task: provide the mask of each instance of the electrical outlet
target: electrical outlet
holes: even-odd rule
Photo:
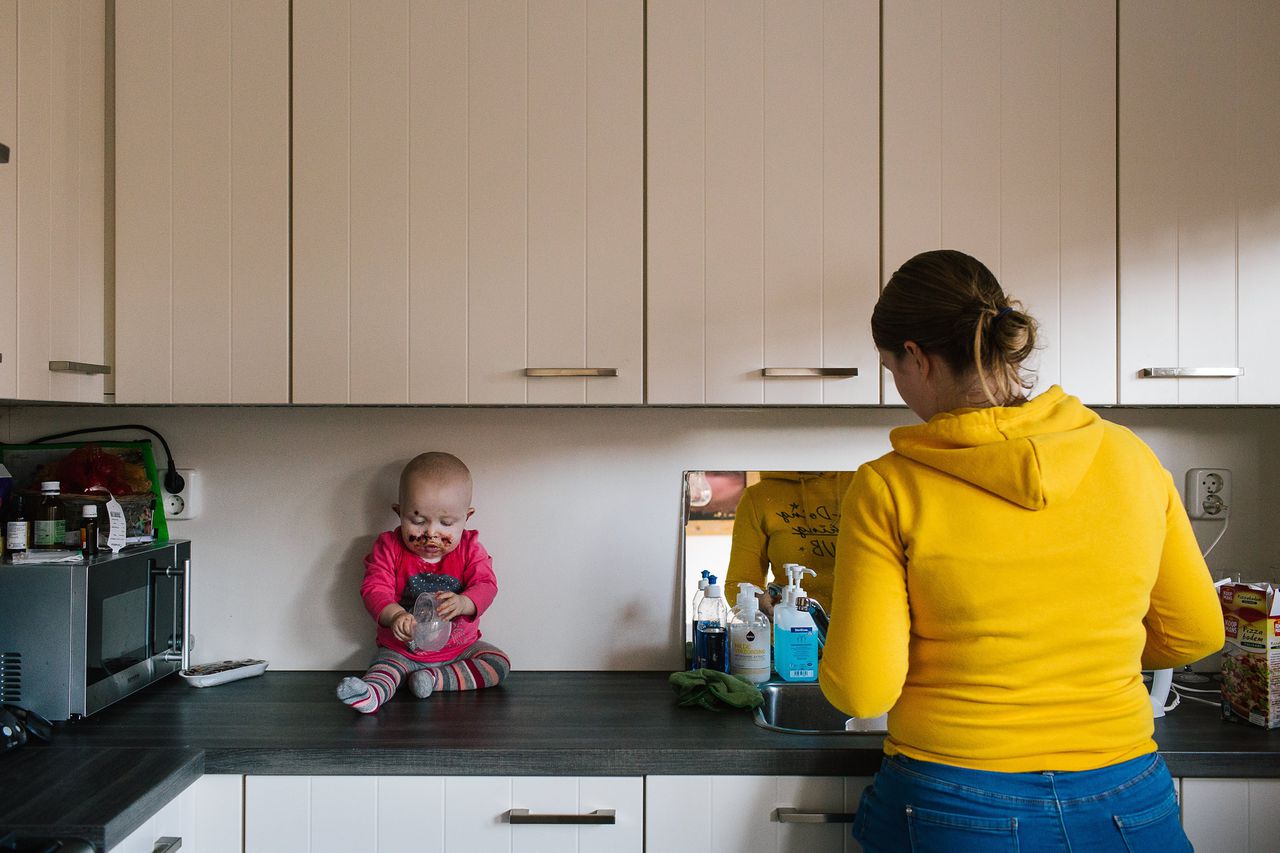
[[[164,493],[164,510],[166,519],[170,521],[182,521],[194,519],[198,516],[201,509],[202,498],[200,484],[200,471],[193,469],[178,469],[179,474],[184,478],[185,484],[183,490],[176,494]]]
[[[1187,470],[1185,494],[1188,515],[1192,519],[1226,519],[1229,514],[1232,502],[1231,493],[1231,473],[1229,469],[1197,468]]]

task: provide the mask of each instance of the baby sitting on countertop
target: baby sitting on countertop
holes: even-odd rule
[[[424,699],[437,690],[469,690],[501,684],[511,668],[508,656],[498,648],[482,640],[477,621],[497,595],[491,557],[480,543],[477,532],[463,527],[474,512],[471,474],[465,464],[451,453],[427,452],[412,459],[400,474],[398,502],[391,508],[400,518],[400,526],[379,535],[365,561],[365,573],[361,588],[362,601],[379,626],[376,635],[378,650],[363,678],[345,677],[337,687],[337,697],[365,715],[373,713],[392,696],[405,676],[414,695]],[[412,643],[416,621],[412,612],[418,595],[433,592],[437,615],[451,623],[451,634],[444,646],[435,651],[417,650]]]

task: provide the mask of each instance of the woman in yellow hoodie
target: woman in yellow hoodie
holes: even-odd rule
[[[984,264],[958,251],[935,251],[913,257],[890,278],[872,314],[872,337],[903,399],[925,423],[892,431],[892,452],[860,468],[842,506],[830,628],[820,671],[821,688],[832,703],[855,717],[889,714],[884,762],[858,809],[853,832],[867,851],[934,850],[1190,850],[1180,825],[1172,781],[1152,739],[1154,714],[1139,670],[1180,666],[1221,649],[1224,626],[1212,583],[1171,477],[1148,447],[1127,429],[1101,419],[1057,386],[1028,401],[1022,363],[1034,349],[1036,324],[1003,290]]]

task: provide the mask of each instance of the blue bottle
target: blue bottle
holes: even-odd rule
[[[699,604],[695,615],[696,623],[692,669],[706,668],[728,673],[728,629],[729,611],[716,577],[711,574],[705,595]]]

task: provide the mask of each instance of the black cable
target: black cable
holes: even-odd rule
[[[38,444],[53,440],[87,433],[108,432],[122,430],[138,430],[152,434],[160,441],[166,454],[167,462],[167,470],[163,478],[163,486],[170,494],[179,494],[185,486],[185,480],[178,472],[172,453],[164,437],[157,431],[144,425],[134,424],[124,424],[113,426],[93,427],[67,431],[48,435],[31,440],[28,444]]]

